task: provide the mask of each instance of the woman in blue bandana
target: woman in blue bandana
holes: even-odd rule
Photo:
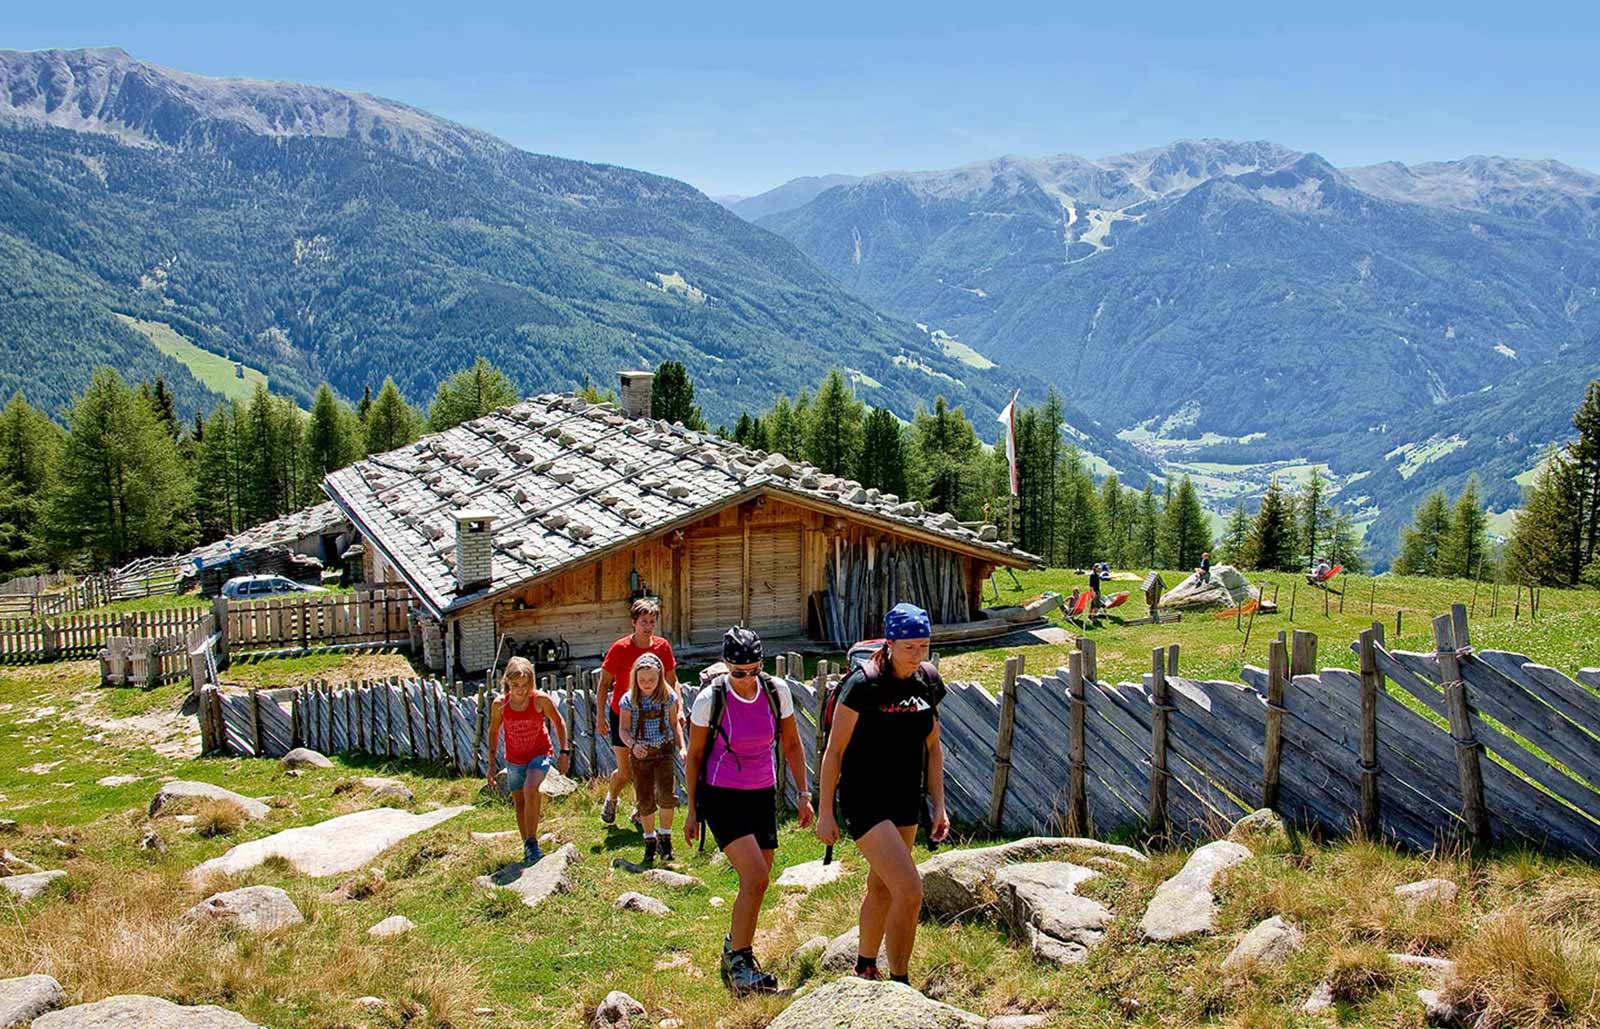
[[[922,899],[922,881],[911,852],[926,790],[933,803],[931,840],[942,841],[950,830],[945,807],[942,752],[937,709],[947,691],[937,670],[928,660],[932,624],[927,613],[914,605],[901,602],[885,616],[883,650],[851,673],[842,685],[821,770],[821,800],[816,833],[831,846],[840,836],[834,797],[847,831],[871,868],[860,912],[857,976],[880,979],[876,957],[886,937],[890,979],[906,983]]]

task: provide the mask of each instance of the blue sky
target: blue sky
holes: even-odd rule
[[[650,170],[683,179],[713,194],[758,192],[798,175],[948,167],[1001,154],[1100,156],[1199,136],[1264,139],[1319,152],[1338,165],[1447,159],[1477,153],[1559,160],[1600,172],[1600,4],[1272,4],[1009,5],[767,4],[461,4],[411,9],[375,2],[133,5],[84,0],[68,5],[8,5],[0,47],[119,45],[144,60],[203,74],[302,81],[386,95],[488,131],[526,149]]]

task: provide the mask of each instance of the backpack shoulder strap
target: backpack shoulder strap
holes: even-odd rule
[[[760,683],[773,717],[775,734],[779,733],[779,728],[781,724],[781,706],[777,691],[777,680],[763,671],[760,675]]]

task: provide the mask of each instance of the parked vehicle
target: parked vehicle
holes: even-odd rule
[[[303,584],[283,576],[271,575],[248,575],[231,578],[225,583],[221,591],[222,595],[230,599],[249,599],[259,597],[297,593],[324,593],[328,592],[324,587]]]

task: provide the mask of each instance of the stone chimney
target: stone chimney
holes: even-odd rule
[[[650,371],[625,371],[620,372],[620,401],[623,414],[631,418],[652,418],[651,396],[654,374]]]
[[[493,539],[492,524],[496,516],[491,512],[482,509],[466,508],[455,511],[453,516],[456,524],[455,569],[457,592],[461,594],[473,593],[489,586],[492,581],[492,547]]]

